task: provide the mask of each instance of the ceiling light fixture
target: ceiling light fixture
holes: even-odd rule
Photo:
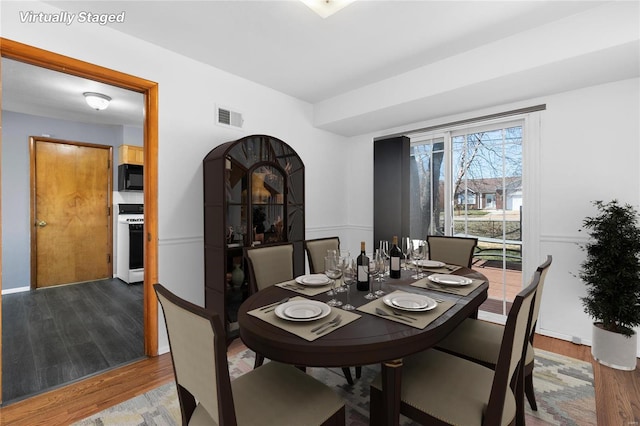
[[[103,110],[107,108],[112,98],[106,95],[100,93],[90,92],[85,92],[83,94],[88,105],[92,108],[98,110]]]
[[[351,3],[356,0],[299,0],[301,1],[320,16],[323,18],[326,18],[340,10],[345,7]]]

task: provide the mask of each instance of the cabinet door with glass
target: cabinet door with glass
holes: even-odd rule
[[[229,294],[236,291],[230,280],[231,273],[243,268],[245,263],[242,254],[242,247],[288,242],[294,243],[294,273],[304,274],[304,164],[295,151],[283,141],[267,135],[254,135],[223,144],[213,149],[203,160],[204,184],[205,272],[205,305],[219,311],[223,309],[229,322],[234,323],[237,302],[229,302]]]

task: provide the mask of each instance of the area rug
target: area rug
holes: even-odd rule
[[[538,412],[531,411],[527,403],[526,423],[529,426],[583,426],[596,425],[596,417],[592,366],[586,362],[544,351],[536,350],[534,374],[534,385],[538,407]],[[101,426],[105,425],[130,426],[144,425],[171,426],[180,424],[180,412],[174,383],[172,382],[98,413],[74,424],[78,426]],[[368,426],[369,400],[369,383],[379,370],[379,365],[363,366],[361,378],[356,380],[353,386],[348,385],[340,369],[310,368],[306,370],[312,375],[330,386],[347,401],[346,424],[352,426]],[[253,369],[254,353],[246,348],[228,360],[232,378],[239,376]],[[400,424],[404,426],[413,426],[417,424],[402,416]]]

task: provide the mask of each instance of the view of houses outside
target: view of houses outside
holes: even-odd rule
[[[445,235],[445,214],[451,214],[452,235],[477,237],[479,241],[474,261],[478,265],[486,265],[503,270],[499,282],[495,284],[495,294],[501,293],[503,298],[510,300],[521,287],[521,273],[516,276],[515,290],[505,292],[504,287],[508,284],[507,271],[512,270],[519,271],[521,264],[521,214],[523,206],[522,179],[522,126],[500,127],[486,131],[451,135],[450,153],[452,169],[451,182],[445,182],[445,144],[444,137],[424,140],[413,144],[411,150],[411,235]],[[445,209],[445,191],[451,191],[451,209]]]

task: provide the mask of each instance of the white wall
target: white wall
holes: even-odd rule
[[[546,110],[540,114],[540,146],[525,150],[534,153],[535,158],[525,157],[525,169],[534,170],[539,179],[531,183],[533,194],[525,194],[525,211],[532,195],[539,200],[539,206],[529,206],[540,214],[529,222],[538,228],[529,233],[537,236],[535,241],[529,241],[524,260],[530,270],[543,261],[548,253],[553,256],[553,263],[547,277],[539,319],[539,333],[591,345],[591,319],[584,313],[580,298],[586,295],[585,286],[575,277],[585,256],[579,246],[586,241],[586,236],[580,230],[583,218],[596,213],[590,201],[616,199],[640,207],[640,80],[636,78],[528,100],[516,104],[502,105],[468,114],[445,117],[435,121],[421,122],[377,133],[352,137],[349,141],[352,157],[356,155],[373,158],[373,148],[371,142],[374,137],[406,131],[531,105],[546,104]],[[355,163],[349,176],[352,207],[349,212],[348,222],[352,230],[352,240],[372,241],[372,162]]]
[[[313,231],[308,236],[322,236],[344,231],[346,194],[340,190],[336,199],[333,190],[344,187],[347,161],[344,156],[338,154],[345,138],[315,128],[310,124],[312,112],[310,105],[280,93],[97,24],[60,25],[52,24],[20,24],[18,11],[29,10],[46,12],[58,10],[44,3],[3,2],[0,30],[3,37],[150,80],[159,83],[159,226],[158,233],[159,255],[159,280],[173,292],[202,306],[204,299],[202,172],[202,158],[213,148],[221,143],[254,133],[269,134],[284,140],[298,152],[306,166],[306,226]],[[243,114],[246,123],[242,132],[215,125],[215,104],[224,105]],[[164,324],[159,322],[159,347],[162,352],[168,349]]]

